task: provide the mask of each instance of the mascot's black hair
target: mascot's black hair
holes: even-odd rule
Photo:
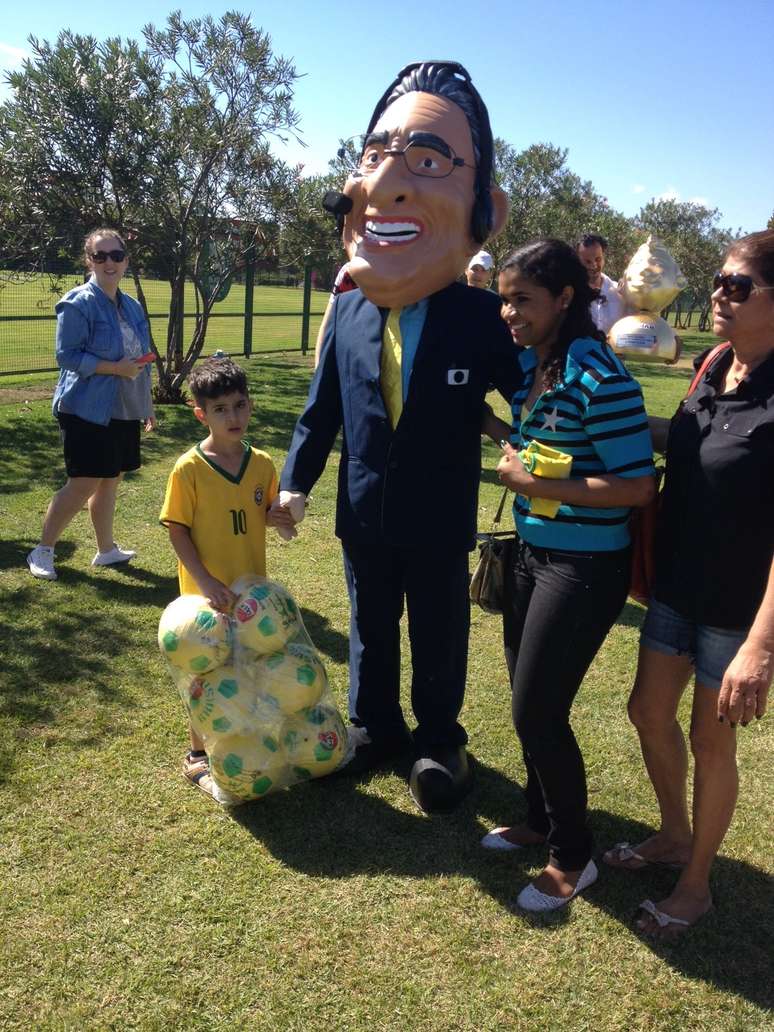
[[[366,131],[371,132],[386,108],[400,97],[411,92],[425,92],[443,97],[459,106],[465,114],[470,128],[476,161],[475,198],[471,222],[471,234],[479,244],[483,244],[490,235],[493,223],[491,192],[493,168],[493,140],[487,108],[474,86],[466,69],[457,62],[432,60],[411,63],[401,70],[377,103]]]
[[[491,197],[494,145],[487,109],[464,67],[456,62],[438,61],[415,62],[403,68],[384,93],[373,112],[368,128],[370,134],[387,107],[400,97],[411,92],[425,92],[443,97],[459,106],[465,114],[470,128],[476,162],[475,193],[471,222],[471,234],[476,243],[483,244],[491,233],[493,222],[493,209]],[[344,216],[352,209],[351,199],[335,191],[329,191],[323,199],[323,207],[335,217],[339,235],[343,229]]]

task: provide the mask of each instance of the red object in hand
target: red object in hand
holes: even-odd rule
[[[149,352],[142,355],[134,361],[135,363],[140,366],[148,364],[150,362],[154,361],[155,357],[154,352]]]

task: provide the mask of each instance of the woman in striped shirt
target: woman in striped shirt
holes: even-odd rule
[[[542,911],[560,908],[597,878],[587,817],[587,793],[583,760],[569,722],[571,706],[585,674],[625,601],[630,573],[628,518],[631,507],[647,504],[655,491],[651,441],[640,388],[609,348],[590,317],[589,304],[596,295],[574,250],[559,240],[545,240],[525,246],[505,261],[499,276],[502,315],[516,343],[524,348],[520,360],[525,379],[512,400],[513,419],[498,467],[499,479],[515,492],[514,513],[519,537],[504,603],[505,650],[512,687],[514,723],[521,742],[527,774],[525,822],[491,832],[481,841],[486,848],[515,849],[547,842],[550,860],[537,879],[520,892],[517,903],[523,910]],[[564,479],[549,479],[539,451],[546,447],[562,453]]]

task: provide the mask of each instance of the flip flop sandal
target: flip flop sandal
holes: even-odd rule
[[[610,867],[633,871],[649,868],[659,868],[673,870],[682,870],[686,865],[680,862],[648,859],[640,854],[626,841],[615,845],[603,855],[603,861]]]
[[[669,928],[680,935],[700,921],[712,908],[711,906],[693,922],[670,915],[661,910],[650,900],[646,899],[640,905],[638,909],[644,911],[657,922],[656,937],[661,937],[659,933]],[[638,928],[646,934],[649,934],[643,926],[638,923]]]

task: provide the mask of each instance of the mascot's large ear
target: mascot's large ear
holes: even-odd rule
[[[498,186],[492,185],[490,192],[492,207],[492,228],[489,236],[493,237],[500,233],[504,228],[507,222],[509,214],[509,201],[507,196],[503,190]]]

